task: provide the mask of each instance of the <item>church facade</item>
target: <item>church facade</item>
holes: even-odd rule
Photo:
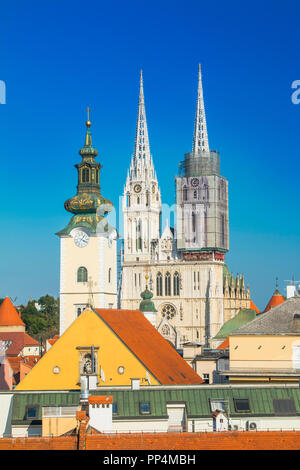
[[[137,309],[140,302],[140,294],[145,288],[145,273],[149,279],[149,287],[153,294],[153,300],[158,313],[156,326],[163,336],[179,348],[184,342],[198,342],[210,347],[213,339],[225,321],[234,316],[241,307],[250,309],[250,292],[245,287],[243,278],[238,276],[236,280],[230,275],[225,263],[225,255],[229,247],[228,182],[220,173],[220,157],[218,153],[209,149],[203,94],[201,70],[199,65],[198,89],[196,113],[192,151],[186,154],[179,166],[179,173],[175,180],[176,186],[176,199],[175,228],[170,227],[168,221],[162,231],[161,224],[162,203],[158,181],[150,151],[144,96],[142,72],[141,73],[137,124],[134,150],[123,193],[124,245],[122,256],[122,271],[120,297],[121,309]]]

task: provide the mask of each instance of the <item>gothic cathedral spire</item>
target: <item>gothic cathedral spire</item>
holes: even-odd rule
[[[152,252],[154,240],[158,240],[160,233],[161,196],[150,150],[148,131],[146,116],[143,82],[143,76],[141,70],[140,77],[138,111],[134,151],[131,162],[125,185],[123,203],[124,225],[124,261],[129,260],[141,259],[149,260]]]
[[[204,103],[202,82],[201,65],[199,63],[198,83],[197,104],[195,122],[193,142],[192,153],[197,154],[203,152],[209,152],[209,147],[207,130],[205,110]]]

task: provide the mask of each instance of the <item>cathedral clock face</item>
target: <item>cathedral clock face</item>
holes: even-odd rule
[[[194,187],[198,186],[199,184],[199,180],[197,178],[193,178],[191,181],[191,185]]]
[[[137,183],[134,187],[134,191],[137,193],[139,193],[141,190],[142,189],[140,185],[138,184]]]
[[[74,237],[74,241],[76,245],[77,246],[81,248],[87,246],[89,241],[89,237],[86,233],[82,231],[78,231],[75,235]]]

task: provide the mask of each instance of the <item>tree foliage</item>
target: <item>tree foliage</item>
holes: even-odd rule
[[[58,333],[59,321],[59,300],[49,295],[41,296],[38,301],[33,300],[29,301],[27,305],[21,307],[21,317],[26,326],[26,330],[28,334],[40,339],[44,342],[46,339],[51,337]]]

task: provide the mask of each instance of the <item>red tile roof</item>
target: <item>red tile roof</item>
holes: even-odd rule
[[[111,395],[90,395],[88,398],[88,403],[91,404],[112,404],[113,402],[113,396]]]
[[[256,311],[258,315],[260,312],[252,300],[250,300],[250,307],[251,309]]]
[[[25,326],[19,314],[16,309],[13,305],[11,301],[8,297],[6,297],[0,306],[0,326]]]
[[[27,333],[21,332],[0,332],[0,341],[13,341],[6,351],[6,356],[18,356],[24,347],[28,347],[32,346],[35,347],[39,345],[38,341],[31,337]]]
[[[280,293],[278,290],[279,289],[276,289],[269,302],[266,307],[264,311],[265,312],[271,309],[272,308],[277,306],[281,304],[285,301],[285,299]]]
[[[50,345],[53,346],[54,343],[59,339],[59,335],[58,334],[54,336],[54,337],[47,340]]]
[[[95,311],[102,319],[143,364],[148,371],[162,384],[166,385],[187,384],[200,384],[204,382],[203,380],[187,363],[151,324],[139,310],[95,309]]]
[[[225,349],[229,348],[229,337],[228,337],[216,348],[219,350]]]

